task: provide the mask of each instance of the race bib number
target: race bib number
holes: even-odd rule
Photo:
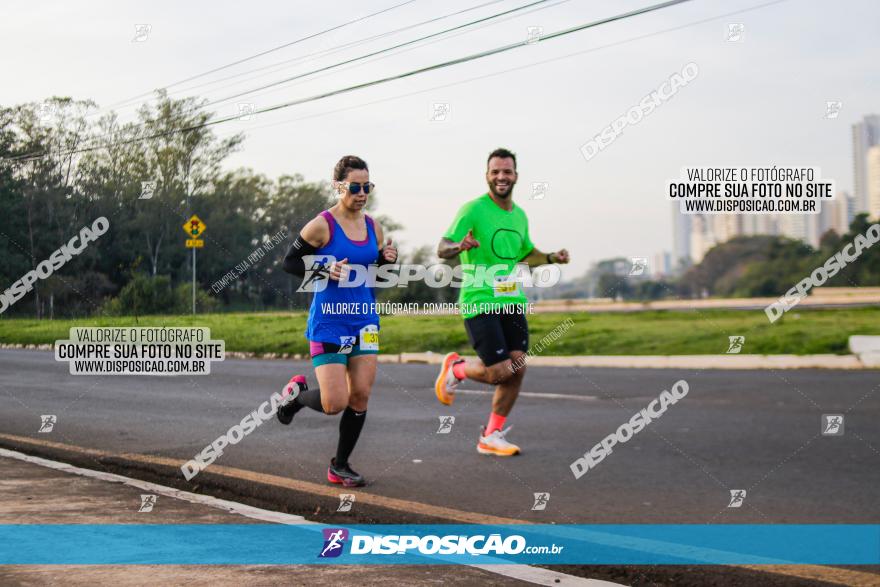
[[[496,297],[516,296],[518,294],[517,283],[512,276],[495,276],[494,281],[493,290]]]
[[[360,350],[379,351],[379,331],[377,325],[368,325],[360,330]]]

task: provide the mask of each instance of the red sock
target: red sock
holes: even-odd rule
[[[490,415],[489,421],[485,431],[485,435],[490,435],[493,431],[502,429],[506,420],[506,416],[502,416],[497,414],[493,412]]]
[[[457,379],[462,380],[466,379],[465,368],[466,370],[466,362],[463,360],[453,364],[452,369],[453,374]]]

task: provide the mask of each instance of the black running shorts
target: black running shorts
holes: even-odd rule
[[[524,310],[519,306],[508,306],[512,313],[492,313],[480,314],[464,320],[465,328],[472,346],[483,363],[488,366],[501,362],[510,358],[510,351],[518,350],[524,352],[528,350],[529,332]]]

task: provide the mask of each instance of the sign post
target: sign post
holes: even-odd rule
[[[196,314],[196,249],[204,247],[204,241],[199,238],[206,228],[206,225],[194,214],[183,226],[183,230],[193,238],[186,239],[186,247],[192,249],[192,266],[193,270],[192,275],[192,314]]]

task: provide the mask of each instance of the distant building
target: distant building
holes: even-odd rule
[[[829,230],[834,230],[837,234],[842,236],[849,230],[849,226],[855,214],[855,205],[853,197],[847,192],[842,191],[837,193],[835,198],[831,201],[824,201],[821,205],[821,213],[815,216],[815,232],[819,238]]]
[[[866,115],[861,122],[852,125],[854,184],[854,201],[857,211],[869,211],[868,176],[868,168],[867,161],[868,151],[873,147],[880,144],[880,115]]]
[[[805,242],[817,248],[822,234],[833,227],[841,234],[846,233],[846,228],[841,233],[839,229],[843,225],[848,228],[849,222],[853,218],[852,199],[843,194],[839,194],[837,199],[823,202],[821,212],[817,214],[735,214],[691,215],[689,224],[677,223],[674,241],[679,247],[683,247],[684,239],[688,241],[687,256],[693,263],[699,263],[711,248],[739,236],[770,235],[784,236]],[[685,258],[683,254],[676,252],[676,258]]]
[[[711,215],[696,214],[691,216],[691,226],[689,247],[691,260],[695,263],[700,263],[705,255],[717,242],[713,229]]]
[[[830,207],[832,211],[831,228],[840,235],[846,234],[852,221],[855,216],[855,201],[853,197],[846,192],[841,192]]]
[[[742,230],[741,234],[748,236],[768,234],[775,234],[777,231],[777,219],[773,216],[766,214],[750,214],[741,216],[741,226]]]
[[[717,214],[709,215],[693,215],[692,228],[690,239],[690,255],[694,263],[699,263],[710,249],[717,245],[742,235],[765,234],[770,225],[765,222],[755,222],[759,215]]]
[[[814,225],[819,238],[827,231],[834,228],[834,223],[835,205],[842,196],[839,192],[836,196],[835,200],[829,201],[824,201],[819,205],[821,206],[820,213],[815,218]]]
[[[786,214],[780,218],[779,227],[779,234],[795,239],[806,241],[808,240],[808,224],[803,214]]]
[[[691,215],[680,213],[679,202],[672,202],[673,228],[673,244],[672,259],[673,268],[677,268],[683,259],[687,264],[691,259],[691,242],[692,219]]]
[[[653,266],[650,268],[652,277],[657,278],[665,277],[671,275],[674,269],[672,261],[672,255],[667,251],[662,251],[662,252],[655,254],[653,260]]]
[[[867,210],[871,219],[880,219],[880,145],[875,145],[868,150],[866,158],[866,185],[868,200]]]
[[[678,267],[680,260],[699,264],[710,249],[737,236],[768,235],[786,236],[818,247],[822,234],[833,228],[840,236],[846,233],[856,213],[867,211],[872,219],[880,219],[880,115],[866,115],[863,119],[852,126],[854,185],[854,193],[839,192],[834,200],[820,202],[821,209],[818,214],[681,214],[677,202],[673,202],[673,270]]]
[[[743,215],[731,214],[715,214],[710,216],[709,226],[717,243],[725,242],[744,233],[743,224]]]

